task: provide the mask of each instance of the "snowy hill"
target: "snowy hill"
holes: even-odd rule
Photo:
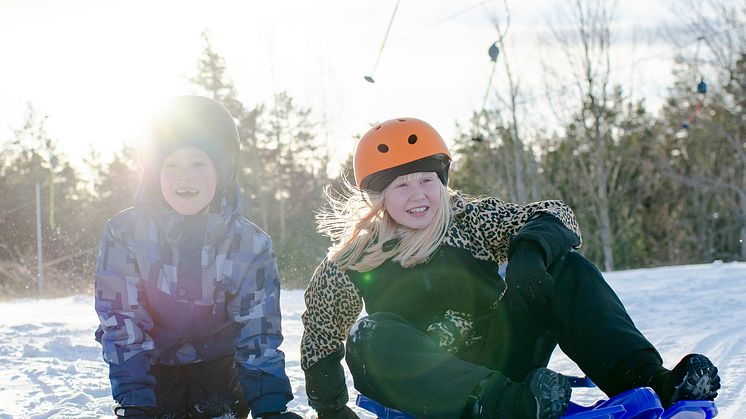
[[[74,296],[52,300],[21,300],[0,304],[0,418],[82,418],[111,417],[111,399],[106,366],[101,359],[99,346],[92,337],[97,324],[91,296]],[[711,264],[624,271],[607,274],[609,282],[619,295],[638,326],[659,349],[668,367],[672,367],[680,357],[689,352],[700,352],[708,355],[720,369],[723,387],[717,400],[721,419],[738,419],[746,417],[746,273],[746,263]],[[289,407],[302,414],[311,412],[306,403],[304,382],[299,360],[299,345],[302,329],[300,317],[304,309],[302,290],[285,290],[282,295],[283,327],[286,339],[282,347],[286,355],[288,374],[296,397]],[[579,375],[579,371],[562,353],[556,353],[549,367],[561,372]],[[587,403],[604,396],[597,389],[574,390],[573,401]],[[352,402],[355,395],[348,374],[348,384]]]

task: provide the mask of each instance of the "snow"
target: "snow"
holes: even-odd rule
[[[98,322],[91,296],[78,295],[65,298],[46,300],[21,299],[0,304],[0,418],[84,418],[111,417],[111,398],[106,366],[101,358],[99,345],[94,341],[93,334]],[[606,278],[625,304],[636,324],[661,352],[667,367],[671,367],[684,355],[691,352],[705,353],[719,367],[723,386],[717,401],[721,419],[743,418],[746,407],[746,263],[714,263],[708,264],[623,271],[606,274]],[[295,397],[289,408],[310,417],[313,412],[307,405],[303,375],[300,365],[299,345],[302,332],[301,315],[305,307],[301,290],[284,290],[282,296],[283,326],[286,339],[281,348],[285,352],[287,371]],[[549,367],[564,373],[580,375],[578,368],[561,353],[557,351]],[[574,389],[573,401],[586,404],[604,397],[598,389]],[[356,396],[348,373],[351,407]],[[365,419],[373,416],[355,407],[356,411]]]

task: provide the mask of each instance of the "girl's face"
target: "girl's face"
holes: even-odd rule
[[[215,194],[217,182],[217,172],[211,159],[205,152],[198,148],[189,146],[179,148],[167,156],[163,163],[160,173],[160,183],[162,195],[171,208],[183,215],[194,215],[205,209],[212,200]]]
[[[422,229],[428,226],[434,218],[441,198],[441,187],[440,180],[434,172],[421,172],[413,174],[398,176],[384,191],[384,208],[393,219],[400,225],[413,229]]]

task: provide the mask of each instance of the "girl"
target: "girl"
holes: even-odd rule
[[[315,273],[305,293],[306,307],[301,353],[309,401],[322,419],[356,417],[346,405],[347,393],[341,359],[345,354],[357,390],[383,404],[418,417],[469,418],[556,418],[563,415],[571,394],[567,378],[545,368],[557,343],[605,393],[613,395],[638,386],[651,385],[666,405],[682,398],[713,399],[720,384],[716,368],[703,355],[689,355],[671,371],[664,369],[657,350],[635,327],[621,303],[595,267],[575,251],[582,242],[573,212],[560,201],[541,201],[522,206],[491,198],[470,198],[447,188],[451,155],[439,134],[427,122],[403,117],[377,124],[360,139],[354,158],[355,187],[339,198],[330,197],[331,209],[319,215],[319,230],[332,238],[333,245]],[[506,281],[498,274],[498,264],[508,261]],[[367,314],[353,326],[365,303]]]

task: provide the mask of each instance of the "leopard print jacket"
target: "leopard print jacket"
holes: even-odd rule
[[[492,261],[499,264],[507,262],[509,241],[532,216],[538,213],[548,213],[554,215],[569,229],[580,237],[578,225],[572,210],[563,202],[556,200],[543,201],[520,205],[505,202],[493,197],[479,198],[469,198],[457,193],[451,200],[455,215],[451,226],[444,239],[444,244],[469,251],[475,258]],[[302,317],[304,329],[301,345],[301,365],[305,371],[320,360],[338,351],[363,309],[363,302],[360,293],[344,271],[339,269],[336,264],[325,258],[316,270],[305,292],[306,310]]]

